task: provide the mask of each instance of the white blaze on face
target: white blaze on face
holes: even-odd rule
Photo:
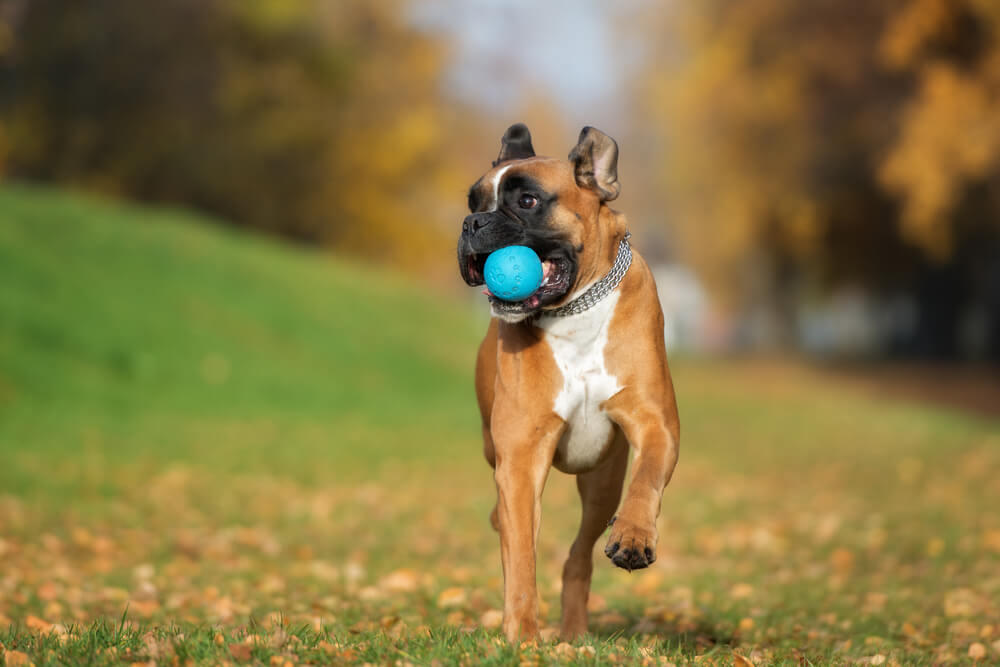
[[[492,201],[486,201],[486,207],[485,212],[493,212],[498,210],[499,204],[499,191],[502,179],[507,170],[514,166],[512,163],[499,169],[490,180]],[[498,311],[494,304],[491,308],[492,316],[511,323],[516,323],[527,318],[529,313],[507,313],[502,311]]]
[[[488,202],[486,210],[488,212],[496,211],[499,206],[499,191],[501,180],[506,171],[514,165],[507,165],[496,172],[491,180],[492,192],[492,201]]]

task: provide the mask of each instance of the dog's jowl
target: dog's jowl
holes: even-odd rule
[[[678,457],[679,423],[664,345],[663,317],[652,274],[641,256],[631,249],[625,217],[607,205],[619,195],[616,142],[595,128],[584,128],[567,161],[535,156],[528,129],[519,123],[506,130],[497,161],[469,190],[469,209],[457,247],[461,275],[469,285],[483,285],[483,266],[490,252],[513,244],[531,247],[543,262],[543,283],[535,293],[519,302],[507,302],[487,293],[493,316],[478,354],[475,385],[481,414],[485,457],[495,471],[497,502],[491,520],[499,532],[504,579],[503,629],[509,640],[534,637],[539,630],[535,562],[543,487],[551,467],[576,476],[583,517],[563,570],[561,635],[568,640],[585,633],[594,544],[606,529],[610,533],[604,552],[616,566],[630,571],[647,567],[655,560],[661,495],[673,472]],[[634,457],[630,481],[624,484],[630,450]]]

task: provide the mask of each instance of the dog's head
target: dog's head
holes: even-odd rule
[[[458,262],[463,279],[470,285],[483,285],[483,270],[487,256],[497,249],[512,245],[524,245],[532,248],[543,262],[543,284],[533,295],[522,301],[506,302],[487,292],[494,316],[513,322],[521,321],[539,311],[558,307],[600,276],[600,270],[624,233],[624,222],[605,204],[618,196],[620,189],[617,174],[618,147],[614,140],[595,128],[585,127],[567,161],[535,156],[528,127],[515,123],[503,136],[499,155],[493,166],[470,188],[468,200],[470,213],[464,220],[458,246]]]

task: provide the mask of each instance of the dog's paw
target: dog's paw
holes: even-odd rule
[[[657,536],[655,530],[644,529],[626,520],[615,517],[610,522],[611,529],[605,553],[617,567],[630,571],[646,568],[656,560],[655,552]]]

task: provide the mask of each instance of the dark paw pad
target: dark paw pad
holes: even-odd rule
[[[618,567],[629,571],[647,568],[656,560],[655,553],[656,536],[655,527],[645,529],[633,522],[626,520],[619,520],[617,516],[612,519],[610,533],[605,551],[606,556]]]
[[[642,549],[634,548],[618,549],[617,543],[614,554],[609,554],[613,563],[620,568],[630,571],[642,569],[646,568],[653,562],[654,558],[652,552],[649,548]]]

